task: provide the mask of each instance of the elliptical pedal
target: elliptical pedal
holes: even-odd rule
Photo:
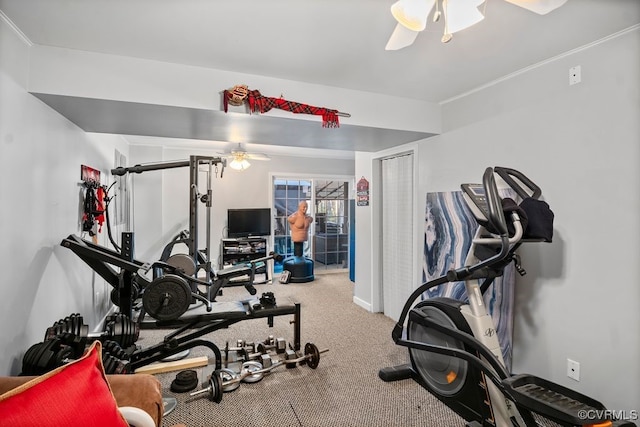
[[[609,418],[597,418],[606,414],[605,407],[599,402],[589,397],[555,383],[527,374],[520,374],[508,378],[501,382],[518,404],[532,411],[550,418],[577,425],[582,425],[586,422],[593,423],[609,421]],[[589,420],[585,419],[585,414],[589,414]]]

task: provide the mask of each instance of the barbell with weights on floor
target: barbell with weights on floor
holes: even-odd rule
[[[209,393],[209,399],[217,403],[221,402],[223,393],[234,390],[238,387],[241,382],[256,382],[261,380],[265,374],[280,366],[284,365],[288,368],[294,367],[298,364],[305,364],[314,370],[318,367],[320,359],[320,354],[327,352],[329,349],[319,350],[315,344],[310,342],[305,345],[305,355],[298,357],[290,357],[288,353],[287,359],[274,361],[267,355],[263,355],[263,363],[252,361],[247,361],[242,364],[242,368],[239,374],[229,369],[224,368],[213,372],[209,379],[207,388],[191,393],[190,396],[195,396],[206,393]]]

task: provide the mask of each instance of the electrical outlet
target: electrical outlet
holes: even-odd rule
[[[569,84],[572,85],[576,84],[581,82],[581,68],[580,66],[576,66],[569,69]]]
[[[580,363],[571,359],[567,359],[567,376],[577,381],[580,381]]]

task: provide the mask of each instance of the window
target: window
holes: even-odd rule
[[[343,181],[317,180],[314,185],[316,220],[316,226],[313,239],[314,260],[319,267],[330,268],[346,268],[348,264],[348,248],[349,244],[348,227],[348,204],[349,186],[348,182]]]

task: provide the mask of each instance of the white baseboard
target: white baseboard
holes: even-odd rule
[[[353,302],[357,305],[361,307],[370,312],[372,311],[371,304],[355,296],[353,298]]]

